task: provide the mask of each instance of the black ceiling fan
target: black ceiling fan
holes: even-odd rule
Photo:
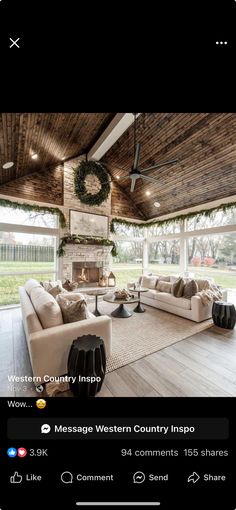
[[[139,178],[151,182],[157,183],[158,179],[145,175],[143,173],[171,164],[173,164],[179,161],[178,159],[169,160],[159,164],[155,164],[147,168],[139,168],[139,161],[141,144],[136,141],[136,129],[137,115],[138,114],[134,113],[134,161],[130,171],[127,175],[119,177],[119,181],[125,180],[129,176],[131,179],[131,186],[130,191],[133,192],[135,187],[136,182]]]

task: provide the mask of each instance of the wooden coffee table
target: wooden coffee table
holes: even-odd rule
[[[130,289],[130,291],[139,293],[138,294],[138,304],[133,311],[136,313],[144,313],[146,311],[142,304],[141,305],[140,299],[140,295],[142,292],[146,292],[150,289],[143,287],[137,287],[134,289]]]
[[[102,298],[104,299],[102,300],[112,303],[120,305],[112,312],[111,313],[112,316],[118,318],[127,318],[133,315],[133,311],[128,310],[124,305],[127,304],[132,303],[136,303],[138,302],[138,298],[132,298],[124,300],[120,299],[116,299],[114,294],[108,294]]]

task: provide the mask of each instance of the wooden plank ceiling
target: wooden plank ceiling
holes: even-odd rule
[[[165,214],[176,212],[180,210],[236,194],[236,113],[144,113],[137,118],[137,141],[141,142],[140,161],[140,166],[144,168],[168,160],[178,158],[179,162],[175,164],[151,171],[146,174],[156,178],[157,184],[137,180],[134,193],[130,193],[130,179],[118,181],[120,186],[124,188],[146,219],[150,219]],[[115,179],[128,173],[132,165],[133,159],[133,127],[131,126],[105,155],[102,161],[107,164],[110,172]],[[157,201],[162,205],[158,209],[152,204]],[[151,196],[145,195],[148,190]]]
[[[133,160],[133,125],[129,128],[111,148],[102,160],[106,165],[112,177],[132,200],[143,218],[150,219],[164,214],[173,213],[183,209],[236,194],[236,114],[227,113],[144,113],[137,118],[137,141],[141,142],[140,166],[145,167],[171,159],[179,158],[178,163],[151,171],[147,174],[158,179],[156,184],[137,180],[134,193],[130,193],[130,178],[123,181],[116,180],[117,176],[123,176],[130,170]],[[12,113],[0,115],[0,185],[12,181],[22,176],[56,167],[64,159],[70,159],[88,152],[115,115],[114,113]],[[14,161],[14,168],[7,170],[2,169],[2,165],[8,161]],[[30,157],[35,151],[39,156],[38,160],[34,160]],[[155,200],[161,203],[160,209],[154,207]],[[148,190],[150,196],[145,195]]]
[[[59,163],[64,159],[69,159],[87,152],[95,142],[110,122],[114,116],[114,113],[2,113],[0,116],[0,184],[6,183],[13,180],[33,172],[42,171],[48,168],[53,167]],[[8,161],[13,161],[15,166],[5,171],[1,166]],[[31,156],[36,152],[39,156],[37,160],[33,160]]]

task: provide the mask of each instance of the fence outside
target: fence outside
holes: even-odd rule
[[[54,247],[50,246],[25,245],[18,245],[0,244],[0,261],[4,262],[5,261],[11,261],[34,262],[54,262]]]

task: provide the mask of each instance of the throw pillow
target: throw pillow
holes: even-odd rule
[[[170,276],[161,276],[163,275],[159,276],[159,281],[170,282]]]
[[[156,289],[161,292],[171,293],[172,291],[172,283],[168,282],[162,281],[159,280],[158,285],[157,283]]]
[[[156,276],[143,276],[141,280],[141,286],[146,288],[153,289],[156,287],[156,284],[158,280]]]
[[[41,286],[48,292],[50,290],[54,287],[59,286],[61,290],[62,293],[63,289],[61,280],[57,280],[53,281],[49,280],[50,281],[40,281]]]
[[[175,297],[182,297],[185,283],[183,279],[184,278],[179,278],[176,282],[172,284],[172,292]]]
[[[61,310],[62,314],[64,323],[68,323],[80,321],[84,320],[90,317],[87,309],[87,305],[85,299],[81,299],[81,295],[73,296],[73,299],[70,299],[71,296],[60,294],[56,298]]]
[[[53,296],[55,299],[56,297],[56,296],[62,292],[65,293],[67,293],[67,291],[63,289],[63,291],[62,291],[60,286],[58,285],[55,286],[51,288],[48,289],[50,290],[46,291]]]
[[[198,286],[196,281],[195,280],[191,280],[185,284],[184,287],[183,293],[183,297],[187,299],[191,299],[191,297],[195,295],[198,291]]]

